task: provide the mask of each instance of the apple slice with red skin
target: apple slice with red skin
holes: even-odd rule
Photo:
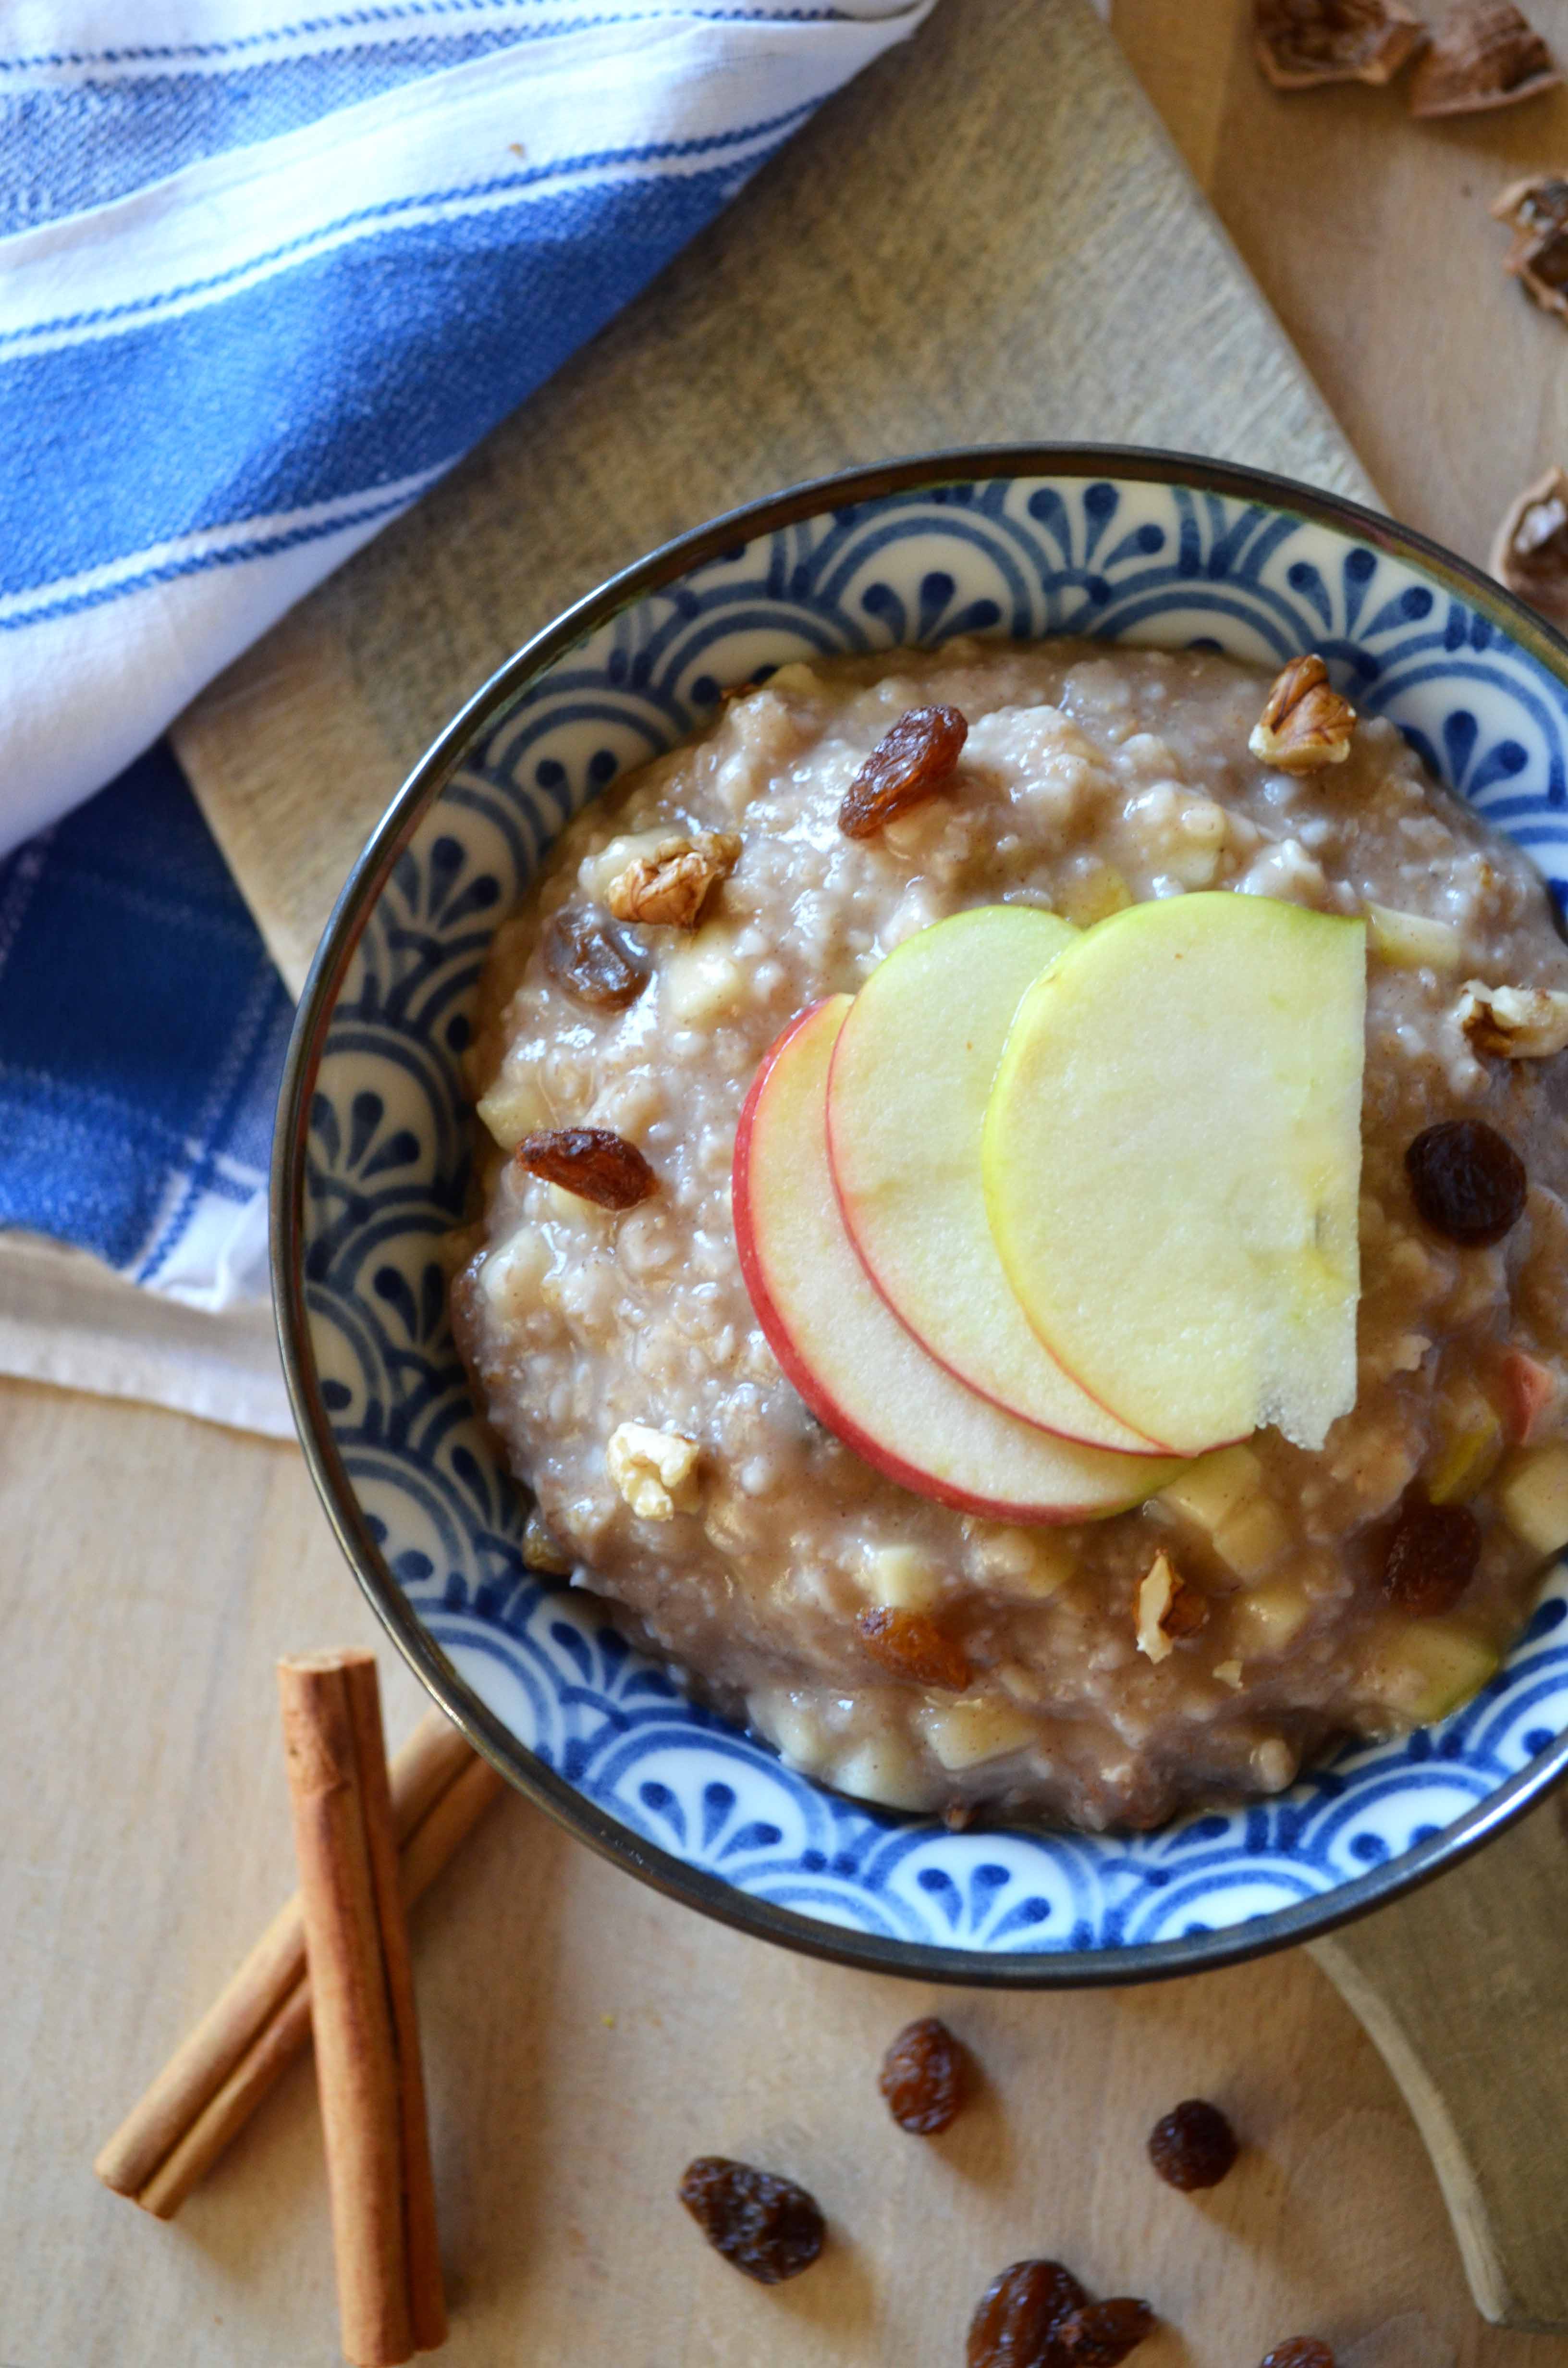
[[[862,1267],[844,1225],[828,1161],[825,1116],[830,1060],[852,998],[842,995],[817,1005],[793,1021],[763,1060],[744,1107],[733,1156],[733,1204],[742,1271],[760,1325],[784,1372],[814,1414],[865,1462],[903,1487],[959,1509],[1013,1523],[1063,1522],[1103,1517],[1136,1505],[1175,1475],[1175,1463],[1080,1446],[1017,1419],[962,1383],[927,1354],[882,1300]]]
[[[991,1090],[1015,1016],[1027,991],[1079,932],[1057,915],[1026,906],[992,904],[950,916],[907,939],[879,965],[858,994],[835,1049],[827,1094],[828,1151],[839,1203],[851,1240],[874,1285],[920,1344],[960,1382],[1023,1421],[1081,1444],[1129,1454],[1157,1455],[1169,1450],[1119,1419],[1071,1379],[1029,1325],[1003,1266],[992,1233],[982,1174],[982,1138]]]

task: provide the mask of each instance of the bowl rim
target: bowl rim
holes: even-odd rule
[[[270,1260],[276,1325],[291,1410],[311,1474],[339,1543],[371,1608],[422,1683],[480,1753],[521,1793],[597,1851],[664,1894],[735,1929],[824,1960],[904,1978],[980,1987],[1048,1989],[1130,1985],[1238,1964],[1329,1932],[1451,1869],[1518,1817],[1568,1772],[1568,1730],[1456,1822],[1374,1870],[1318,1896],[1231,1927],[1120,1948],[986,1952],[857,1931],[752,1896],[642,1839],[522,1747],[458,1672],[417,1618],[369,1530],[339,1452],[321,1397],[303,1296],[304,1176],[309,1111],[328,1025],[351,957],[398,857],[481,734],[489,731],[545,669],[619,613],[728,548],[845,504],[952,484],[1016,477],[1106,478],[1166,484],[1254,502],[1346,533],[1407,562],[1491,619],[1568,689],[1568,641],[1498,583],[1433,541],[1347,497],[1249,467],[1162,449],[1069,441],[942,449],[812,478],[725,512],[615,573],[521,644],[469,698],[405,778],[358,859],[331,912],[300,998],[279,1090],[270,1174]]]

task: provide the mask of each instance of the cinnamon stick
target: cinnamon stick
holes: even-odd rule
[[[299,1894],[278,1914],[220,1996],[100,2152],[93,2167],[103,2182],[160,2218],[171,2217],[229,2145],[311,2037],[311,1998]],[[432,1709],[392,1760],[390,1782],[395,1826],[401,1844],[400,1884],[405,1908],[422,1895],[501,1789],[503,1781],[471,1748],[443,1713]]]
[[[343,1651],[281,1662],[278,1681],[308,1962],[344,2352],[356,2368],[392,2368],[444,2341],[446,2331],[419,2043],[373,1656]]]

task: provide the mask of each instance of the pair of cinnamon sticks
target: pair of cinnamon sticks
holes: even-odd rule
[[[424,1892],[499,1791],[503,1782],[439,1712],[429,1713],[387,1771],[373,1656],[342,1651],[282,1662],[278,1674],[301,1891],[278,1914],[221,1996],[101,2152],[94,2167],[103,2181],[159,2217],[170,2218],[312,2034],[315,2039],[345,2354],[358,2368],[391,2368],[442,2343],[446,2331],[422,2073],[404,1910]]]

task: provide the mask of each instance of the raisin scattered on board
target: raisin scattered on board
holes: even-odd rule
[[[1417,1483],[1407,1488],[1385,1554],[1382,1580],[1383,1594],[1395,1610],[1416,1618],[1445,1614],[1457,1604],[1476,1572],[1483,1537],[1477,1517],[1463,1504],[1430,1504]]]
[[[633,1207],[655,1191],[657,1180],[648,1162],[635,1146],[609,1129],[587,1127],[536,1132],[525,1136],[514,1155],[520,1167],[605,1209],[619,1211]]]
[[[1213,2187],[1221,2181],[1234,2165],[1240,2147],[1229,2121],[1221,2110],[1201,2099],[1183,2100],[1156,2123],[1147,2142],[1150,2158],[1160,2178],[1184,2192]]]
[[[840,806],[837,825],[846,836],[856,838],[869,837],[897,816],[947,786],[953,774],[968,734],[967,721],[959,710],[948,704],[908,710],[887,732],[859,768]]]
[[[926,1614],[903,1610],[880,1607],[858,1614],[856,1626],[868,1655],[888,1672],[916,1684],[961,1692],[969,1685],[971,1674],[964,1651]]]
[[[1528,1178],[1522,1160],[1502,1136],[1482,1121],[1462,1120],[1441,1122],[1418,1133],[1406,1150],[1405,1164],[1415,1203],[1421,1217],[1437,1233],[1463,1247],[1486,1247],[1502,1240],[1525,1212]]]
[[[776,2284],[798,2274],[817,2259],[826,2236],[824,2216],[813,2197],[793,2182],[741,2162],[722,2157],[699,2157],[689,2163],[679,2182],[678,2196],[713,2247],[735,2267],[761,2283]]]
[[[966,2368],[1060,2368],[1063,2356],[1054,2343],[1054,2331],[1062,2320],[1087,2302],[1085,2289],[1064,2266],[1051,2260],[1035,2259],[1017,2261],[998,2274],[987,2287],[972,2317],[967,2339]]]
[[[1293,2337],[1271,2350],[1261,2363],[1261,2368],[1335,2368],[1334,2354],[1328,2346],[1314,2337]]]
[[[586,905],[565,905],[551,916],[542,934],[543,964],[550,977],[580,1001],[595,1009],[620,1010],[637,1000],[652,978],[652,964],[606,915]]]
[[[926,2135],[947,2130],[964,2103],[967,2066],[963,2048],[945,2024],[934,2016],[911,2022],[896,2035],[884,2055],[879,2077],[879,2088],[896,2123],[909,2134]]]
[[[1131,2297],[1117,2297],[1085,2305],[1058,2323],[1053,2339],[1064,2358],[1081,2368],[1116,2368],[1144,2339],[1153,2327],[1154,2314],[1147,2301]]]

